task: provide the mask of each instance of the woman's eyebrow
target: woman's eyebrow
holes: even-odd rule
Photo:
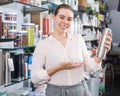
[[[65,17],[66,16],[62,14],[58,15],[61,16]],[[67,17],[73,19],[72,15],[71,17]]]

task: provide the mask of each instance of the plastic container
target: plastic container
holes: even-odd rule
[[[8,33],[10,29],[10,21],[3,21],[3,27],[2,38],[7,38],[8,37]]]
[[[17,13],[6,13],[4,14],[5,20],[13,21],[17,21]]]
[[[17,38],[16,33],[17,35],[17,30],[10,30],[8,34],[8,38]]]
[[[23,46],[27,46],[28,44],[28,35],[27,31],[19,31],[17,34],[18,41],[17,46],[22,47]]]
[[[10,29],[12,30],[16,30],[17,28],[17,22],[11,21],[10,20],[9,25]]]
[[[27,31],[28,35],[28,46],[33,46],[34,44],[34,37],[35,25],[34,23],[23,23],[22,26],[22,30]]]
[[[17,22],[13,21],[10,21],[7,20],[3,21],[3,26],[5,23],[5,27],[2,28],[5,28],[5,30],[7,26],[6,26],[7,24],[9,28],[7,28],[7,29],[12,30],[18,29],[17,28]]]

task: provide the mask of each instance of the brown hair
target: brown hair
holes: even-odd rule
[[[64,9],[68,9],[72,11],[74,14],[74,11],[72,7],[67,4],[60,4],[55,10],[54,15],[56,16],[58,13],[59,9],[64,8]]]

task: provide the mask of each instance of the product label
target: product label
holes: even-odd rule
[[[9,70],[12,71],[14,71],[14,67],[13,60],[12,58],[9,58],[8,61]]]

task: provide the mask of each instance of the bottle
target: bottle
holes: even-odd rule
[[[104,43],[106,39],[106,37],[109,33],[110,35],[112,31],[110,30],[112,29],[106,28],[105,28],[102,33],[102,36],[98,46],[97,55],[96,53],[97,57],[102,58],[104,59],[106,55],[107,50],[104,46]]]

